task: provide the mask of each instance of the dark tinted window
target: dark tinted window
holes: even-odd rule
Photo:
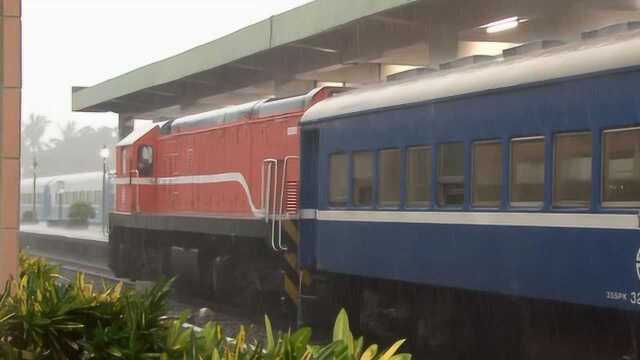
[[[605,132],[603,142],[603,200],[606,206],[640,206],[640,129],[637,128],[633,129],[615,130]]]
[[[559,134],[555,136],[554,148],[554,187],[553,191],[554,205],[561,206],[587,206],[590,204],[592,189],[591,173],[592,169],[592,137],[591,133],[579,133],[577,134]]]
[[[473,175],[472,190],[473,206],[483,206],[498,207],[501,201],[502,181],[502,145],[495,140],[490,142],[481,142],[473,144]]]
[[[329,158],[329,173],[330,177],[329,186],[329,202],[333,205],[339,206],[346,205],[348,201],[348,155],[343,153],[338,154],[332,154]]]
[[[150,145],[143,145],[138,148],[138,166],[139,176],[145,177],[152,176],[153,172],[153,147]]]
[[[379,176],[378,199],[378,203],[382,206],[400,206],[400,192],[401,170],[401,153],[399,149],[382,150],[379,155]]]
[[[542,206],[544,199],[544,138],[539,138],[516,139],[512,140],[511,145],[511,185],[510,190],[511,204],[515,206]]]
[[[406,203],[407,207],[426,207],[430,205],[431,201],[432,149],[429,147],[412,147],[407,150],[406,169],[407,176],[406,183]]]
[[[443,144],[439,146],[438,175],[438,202],[440,206],[461,206],[464,202],[464,143],[451,143],[449,144]]]
[[[353,156],[353,204],[356,206],[369,206],[373,204],[373,152],[356,152]]]

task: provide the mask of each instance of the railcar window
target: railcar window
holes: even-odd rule
[[[431,187],[432,181],[431,177],[432,171],[432,149],[429,147],[412,147],[407,150],[406,171],[406,189],[407,193],[406,198],[406,206],[416,208],[429,206],[431,202]]]
[[[622,207],[636,207],[640,206],[640,128],[632,129],[618,129],[609,131],[605,131],[603,142],[603,201],[605,206]]]
[[[511,205],[516,206],[538,207],[543,205],[544,197],[544,138],[540,137],[535,138],[513,139],[511,143],[511,174],[510,178],[511,184],[510,189]]]
[[[150,145],[143,145],[138,148],[138,166],[139,176],[144,177],[150,177],[153,173],[153,147]]]
[[[331,205],[340,206],[346,205],[348,201],[348,183],[349,179],[348,172],[348,155],[343,153],[338,154],[331,154],[329,160],[329,174],[330,178],[329,195],[329,201]]]
[[[559,134],[555,135],[554,174],[553,203],[557,206],[588,206],[590,203],[592,188],[591,172],[592,168],[592,137],[591,133],[575,133],[573,134]]]
[[[401,153],[399,149],[389,149],[380,151],[379,158],[379,176],[378,199],[379,206],[400,206],[400,191],[401,169]]]
[[[502,160],[502,146],[500,142],[496,141],[485,141],[473,143],[473,154],[472,195],[473,205],[481,207],[499,207],[501,202],[502,178],[503,171]]]
[[[357,152],[353,154],[353,203],[356,206],[370,206],[373,202],[373,152]]]
[[[438,178],[438,202],[440,206],[461,206],[464,202],[464,143],[450,143],[439,145]]]

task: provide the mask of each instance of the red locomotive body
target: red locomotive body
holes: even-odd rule
[[[298,284],[302,273],[297,263],[297,244],[299,237],[295,215],[298,211],[300,134],[298,126],[303,113],[317,102],[346,89],[323,87],[297,97],[264,100],[193,115],[135,130],[118,144],[116,155],[116,211],[110,214],[109,255],[110,266],[118,276],[141,278],[177,275],[191,287],[209,293],[231,292],[238,298],[250,301],[261,298],[255,294],[270,291],[286,292],[292,303],[299,301]]]
[[[117,193],[116,212],[123,214],[160,214],[210,216],[214,217],[261,218],[270,213],[296,211],[297,200],[299,140],[298,123],[305,109],[335,92],[335,88],[319,88],[305,95],[283,99],[272,99],[254,102],[181,118],[171,122],[134,132],[119,143],[117,153]]]

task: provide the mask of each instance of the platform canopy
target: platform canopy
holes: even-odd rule
[[[388,75],[420,67],[435,67],[454,58],[480,54],[491,55],[501,54],[502,49],[533,40],[547,39],[571,41],[580,38],[580,32],[619,22],[639,19],[640,0],[330,0],[316,0],[177,55],[128,72],[90,87],[73,89],[73,110],[88,112],[114,112],[120,114],[121,122],[136,118],[160,121],[266,97],[298,94],[324,82],[358,86],[385,80]],[[494,23],[507,18],[507,23]]]

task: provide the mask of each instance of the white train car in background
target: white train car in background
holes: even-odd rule
[[[93,223],[101,223],[103,218],[102,214],[103,188],[102,180],[103,176],[102,172],[86,172],[54,176],[36,178],[35,191],[34,196],[34,189],[33,178],[25,178],[21,180],[20,193],[21,191],[20,210],[21,218],[33,209],[33,200],[35,196],[36,204],[36,214],[39,221],[45,221],[50,223],[61,222],[67,220],[70,206],[77,201],[83,201],[92,205],[96,213],[96,218],[89,220]],[[106,185],[105,208],[107,213],[113,208],[114,198],[114,189],[112,176],[106,175]]]

